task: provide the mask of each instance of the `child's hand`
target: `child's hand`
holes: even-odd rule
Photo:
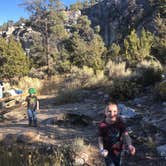
[[[136,151],[134,146],[133,145],[129,145],[128,149],[129,149],[131,155],[135,155],[135,153]]]
[[[100,150],[100,152],[101,156],[106,157],[108,154],[108,150],[104,149],[102,150]]]

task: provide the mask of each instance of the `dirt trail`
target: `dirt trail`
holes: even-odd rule
[[[39,140],[44,143],[55,144],[59,144],[65,141],[73,140],[75,138],[80,137],[96,147],[97,150],[97,124],[102,118],[101,114],[101,110],[106,106],[98,103],[92,100],[86,103],[82,102],[83,103],[77,103],[61,105],[56,105],[55,97],[51,96],[40,96],[40,110],[37,115],[38,119],[38,127],[29,127],[27,123],[26,108],[22,107],[18,109],[16,109],[22,116],[21,120],[12,119],[0,123],[0,135],[14,134],[18,135],[22,133],[28,132],[32,132],[40,136]],[[157,154],[153,146],[147,145],[147,142],[143,140],[139,140],[138,138],[143,129],[140,124],[142,124],[140,119],[134,119],[129,122],[134,132],[133,137],[132,135],[134,145],[136,146],[137,152],[135,157],[128,156],[126,160],[125,166],[141,166],[145,164],[149,166],[165,166],[166,162],[162,160]],[[85,123],[77,123],[82,121],[75,115],[86,115],[82,119],[86,119]],[[72,115],[69,119],[65,119],[66,114]],[[75,121],[71,120],[76,117]],[[153,132],[151,129],[151,133],[153,136]]]
[[[53,144],[62,142],[66,140],[72,139],[77,137],[81,137],[87,139],[95,138],[94,137],[96,133],[95,131],[96,129],[95,125],[85,125],[79,124],[81,125],[66,123],[63,121],[63,117],[67,114],[72,114],[85,115],[93,119],[95,115],[98,112],[94,113],[96,108],[98,107],[96,103],[86,103],[88,104],[81,103],[69,104],[57,106],[56,105],[54,97],[50,96],[41,96],[40,99],[40,110],[37,114],[38,122],[38,127],[29,127],[28,124],[26,112],[26,108],[22,106],[22,107],[12,110],[13,114],[10,115],[8,120],[4,120],[6,121],[0,123],[0,134],[6,135],[9,134],[19,134],[28,131],[34,132],[40,134],[40,137],[43,142],[48,142]],[[58,124],[54,124],[56,123],[52,122],[58,119],[59,121],[62,120]],[[16,118],[10,116],[13,115],[14,117],[14,114],[17,114]]]

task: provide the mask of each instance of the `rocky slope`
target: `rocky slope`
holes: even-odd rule
[[[153,32],[155,32],[155,28],[154,21],[155,11],[150,5],[148,0],[104,0],[91,7],[84,10],[83,13],[87,15],[92,22],[92,25],[95,26],[100,25],[101,30],[101,34],[106,44],[109,45],[114,42],[123,40],[126,35],[128,35],[131,29],[134,28],[139,32],[142,28],[143,27]]]

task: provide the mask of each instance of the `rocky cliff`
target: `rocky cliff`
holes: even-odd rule
[[[87,15],[92,22],[92,26],[95,26],[100,25],[101,30],[100,32],[106,44],[109,45],[114,42],[123,40],[124,37],[129,34],[130,30],[134,28],[139,32],[139,30],[143,27],[153,32],[155,31],[155,29],[153,21],[155,13],[155,9],[154,11],[151,5],[150,5],[148,0],[104,0],[100,2],[89,8],[87,8],[82,12]]]

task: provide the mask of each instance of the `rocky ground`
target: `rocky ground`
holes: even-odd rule
[[[22,105],[8,112],[3,112],[3,119],[1,116],[0,129],[0,139],[3,143],[8,145],[13,143],[14,141],[18,143],[37,142],[41,142],[47,144],[53,144],[53,145],[71,141],[76,138],[79,137],[83,138],[86,142],[92,146],[95,153],[96,153],[93,157],[89,154],[85,155],[87,157],[86,162],[91,166],[95,165],[99,166],[102,165],[102,159],[98,156],[97,141],[97,125],[103,117],[102,111],[106,104],[104,104],[95,100],[95,95],[92,97],[84,100],[80,103],[76,103],[61,105],[57,105],[54,96],[40,96],[40,110],[38,113],[38,127],[29,127],[27,124],[27,120],[26,109],[24,105]],[[154,99],[150,96],[145,96],[129,101],[120,104],[122,115],[126,120],[132,139],[137,151],[135,157],[127,156],[124,162],[124,166],[141,166],[145,164],[152,166],[166,166],[166,159],[160,155],[165,155],[166,148],[162,149],[160,146],[166,144],[166,127],[165,129],[166,121],[166,108],[165,103],[160,101],[154,102]],[[105,94],[102,93],[98,93],[99,99]]]

